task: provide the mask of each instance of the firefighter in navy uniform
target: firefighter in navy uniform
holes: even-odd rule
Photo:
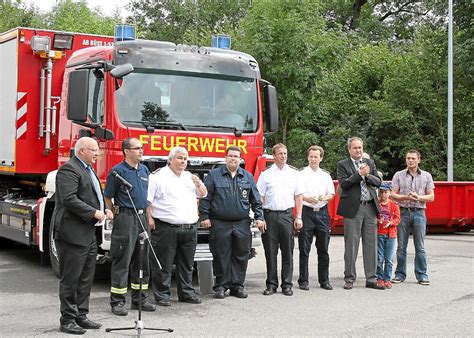
[[[104,193],[107,206],[114,210],[116,214],[114,221],[111,240],[110,254],[112,258],[111,277],[111,288],[110,301],[112,313],[119,316],[125,316],[128,312],[125,306],[125,298],[127,291],[129,270],[131,274],[132,303],[130,308],[138,309],[140,299],[139,282],[139,254],[140,248],[139,235],[144,231],[136,215],[129,197],[123,184],[112,173],[116,172],[132,185],[130,193],[141,220],[147,232],[149,233],[146,209],[147,205],[147,196],[149,169],[140,162],[143,156],[143,149],[139,140],[135,138],[127,138],[122,141],[122,150],[125,160],[114,167],[108,176]],[[147,293],[149,276],[149,263],[148,246],[145,242],[143,258],[142,297],[142,311],[155,311],[155,305],[148,301]]]
[[[251,236],[249,210],[253,210],[258,228],[263,227],[264,222],[263,212],[260,197],[252,174],[240,167],[241,149],[236,146],[229,146],[226,151],[226,165],[210,171],[204,182],[208,191],[208,196],[201,199],[199,207],[200,217],[202,226],[210,229],[209,242],[210,250],[213,255],[213,267],[216,280],[213,288],[217,299],[224,299],[226,290],[230,290],[230,295],[240,298],[247,298],[247,294],[244,290],[244,285],[251,246]]]

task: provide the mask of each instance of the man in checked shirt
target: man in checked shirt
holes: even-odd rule
[[[427,272],[427,262],[424,241],[426,233],[426,214],[425,216],[426,203],[434,201],[434,183],[430,173],[419,168],[421,159],[421,155],[419,151],[412,149],[406,153],[406,160],[407,168],[396,173],[392,180],[392,198],[400,203],[401,219],[398,230],[397,266],[392,283],[400,283],[406,280],[407,260],[407,247],[410,230],[412,230],[415,249],[415,275],[420,285],[429,285],[430,283]]]

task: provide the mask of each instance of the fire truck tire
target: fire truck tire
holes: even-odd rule
[[[49,254],[51,266],[53,270],[53,271],[58,278],[60,277],[59,270],[59,261],[56,247],[54,239],[54,224],[51,224],[49,228],[49,236],[48,240],[49,248]]]

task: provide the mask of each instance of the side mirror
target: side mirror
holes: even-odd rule
[[[279,120],[278,105],[276,88],[268,83],[264,84],[264,103],[265,131],[272,133],[278,131]]]
[[[127,63],[127,64],[118,65],[110,71],[110,75],[115,78],[122,78],[129,74],[133,72],[134,70],[133,66],[131,64]]]
[[[67,112],[67,118],[72,121],[85,122],[87,118],[88,103],[89,85],[89,69],[81,69],[73,71],[69,74]]]

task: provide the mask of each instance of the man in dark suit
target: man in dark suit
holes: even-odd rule
[[[94,276],[97,252],[96,229],[107,219],[113,219],[112,211],[105,209],[105,203],[99,180],[91,166],[96,162],[99,151],[98,143],[93,138],[84,137],[77,141],[75,148],[75,155],[58,170],[56,178],[56,203],[53,217],[55,229],[55,242],[59,257],[60,279],[59,295],[61,316],[60,321],[60,331],[72,334],[84,334],[86,329],[98,329],[102,325],[88,319],[90,293]]]
[[[357,137],[353,137],[348,140],[349,157],[337,163],[337,177],[341,190],[337,214],[343,216],[345,250],[344,257],[345,265],[344,278],[345,282],[344,289],[352,289],[356,276],[356,270],[355,265],[358,253],[360,239],[362,236],[364,269],[366,278],[366,288],[385,289],[384,285],[378,284],[376,278],[377,254],[377,229],[376,218],[380,210],[376,190],[381,184],[374,162],[369,159],[363,158],[363,140]]]

